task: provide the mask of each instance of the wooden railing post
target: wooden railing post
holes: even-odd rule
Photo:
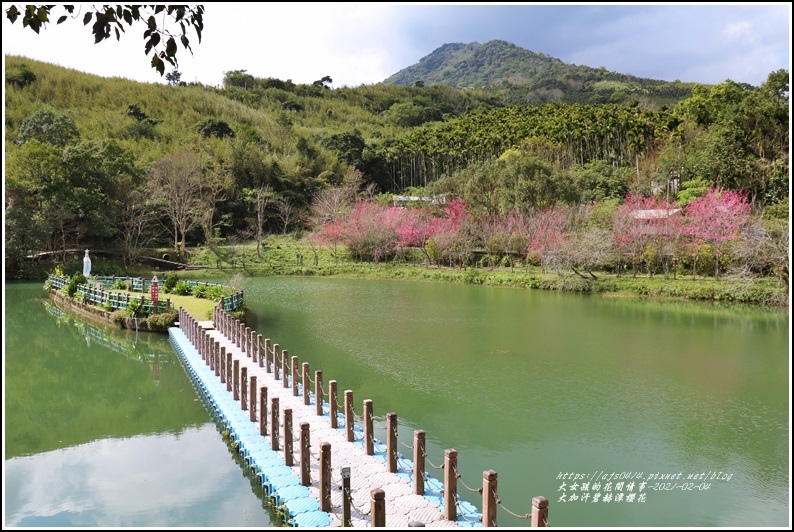
[[[392,412],[387,415],[387,425],[386,429],[387,433],[387,457],[388,471],[394,474],[397,470],[397,414]]]
[[[245,345],[244,352],[249,359],[252,355],[251,342],[251,331],[250,327],[245,327],[244,333]]]
[[[371,527],[385,527],[385,493],[383,489],[378,488],[371,491]]]
[[[250,377],[250,415],[249,420],[252,422],[256,422],[257,418],[257,411],[256,395],[257,387],[256,389],[257,382],[257,378],[255,374]]]
[[[226,357],[225,368],[227,379],[226,378],[227,387],[227,391],[232,391],[233,374],[232,369],[232,361],[233,355],[231,351],[226,353]]]
[[[279,397],[273,397],[271,407],[271,449],[276,451],[279,450]]]
[[[345,390],[344,395],[345,420],[347,441],[352,443],[355,439],[354,432],[353,398],[353,390]]]
[[[454,449],[445,449],[444,470],[443,474],[444,478],[444,513],[445,519],[452,521],[457,521],[457,480],[456,476],[457,464],[457,451]]]
[[[258,363],[259,367],[263,367],[262,352],[262,342],[263,338],[261,334],[257,335],[255,350],[255,357],[254,361]]]
[[[304,401],[304,405],[310,405],[310,382],[309,363],[305,361],[302,365],[302,380],[301,378],[303,394]]]
[[[287,407],[284,411],[284,445],[285,465],[292,467],[294,465],[293,446],[292,421],[292,409]]]
[[[217,352],[215,356],[215,365],[214,363],[215,376],[218,377],[221,373],[221,360],[226,360],[226,346],[221,345],[218,341],[218,347]],[[221,383],[225,383],[225,374],[221,378]]]
[[[280,350],[279,344],[273,344],[273,375],[275,380],[279,380]]]
[[[282,366],[282,382],[285,389],[289,388],[289,359],[288,350],[282,350],[281,354]]]
[[[367,455],[374,456],[374,444],[373,421],[373,402],[370,398],[363,402],[364,433],[365,451]]]
[[[248,409],[247,400],[248,402],[248,382],[247,367],[241,367],[241,389],[240,393],[241,397],[241,409],[244,411]]]
[[[320,492],[320,511],[330,512],[331,508],[331,444],[327,442],[321,443],[320,466],[320,478],[319,482]]]
[[[482,527],[497,527],[496,521],[497,511],[496,500],[497,478],[497,474],[494,470],[483,471],[482,504]]]
[[[351,512],[351,500],[352,498],[350,490],[350,467],[341,467],[342,487],[343,514],[342,525],[344,527],[352,527]]]
[[[240,399],[239,389],[240,383],[240,379],[239,370],[240,372],[239,364],[239,360],[233,360],[233,397],[235,401]]]
[[[271,373],[271,359],[272,355],[271,353],[273,348],[272,347],[271,341],[268,337],[265,340],[264,346],[265,368],[266,373]]]
[[[268,388],[264,385],[260,390],[260,435],[264,436],[267,435],[267,404]]]
[[[542,496],[537,496],[532,499],[532,504],[531,527],[548,527],[548,506],[549,502],[548,499]]]
[[[413,456],[414,468],[414,477],[413,481],[414,487],[413,494],[424,495],[425,491],[424,485],[425,463],[425,449],[426,435],[424,430],[415,430],[414,433]]]
[[[303,422],[299,425],[301,430],[300,447],[301,481],[301,485],[306,486],[311,486],[310,467],[310,462],[311,458],[310,449],[310,426],[308,422]]]
[[[298,360],[298,356],[291,356],[291,379],[292,393],[296,398],[299,394],[299,383]]]
[[[337,381],[332,379],[329,383],[329,407],[330,425],[333,429],[338,427],[337,412]]]
[[[212,370],[216,376],[219,376],[220,370],[220,362],[221,353],[223,348],[221,347],[220,342],[216,340],[215,347],[213,355],[211,371]]]
[[[315,372],[315,390],[316,412],[317,416],[322,416],[323,412],[324,394],[322,386],[323,381],[322,372],[320,369]]]

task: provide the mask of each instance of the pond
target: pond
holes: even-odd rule
[[[549,498],[549,524],[560,527],[717,527],[788,526],[789,522],[789,314],[787,310],[631,299],[476,286],[392,281],[265,277],[246,279],[247,324],[338,384],[338,390],[353,390],[358,415],[364,399],[373,400],[377,438],[384,440],[386,414],[397,413],[400,451],[408,457],[414,430],[426,431],[428,473],[440,479],[445,448],[458,451],[459,495],[481,508],[480,488],[485,470],[498,473],[498,526],[524,527],[535,495]],[[6,285],[6,516],[14,526],[77,526],[80,510],[89,526],[266,526],[271,519],[173,356],[164,348],[156,385],[152,363],[120,355],[56,324],[38,286]],[[62,500],[51,500],[53,472],[68,472],[73,486],[60,490]],[[29,337],[30,323],[36,323],[37,335]],[[76,486],[92,486],[82,496]],[[134,479],[136,490],[122,489]]]

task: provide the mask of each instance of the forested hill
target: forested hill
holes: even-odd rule
[[[96,76],[18,56],[5,56],[4,170],[6,267],[22,265],[24,257],[38,252],[85,247],[139,249],[146,243],[179,245],[258,237],[263,232],[309,231],[328,216],[317,216],[318,201],[325,198],[336,214],[348,210],[353,199],[391,193],[417,195],[441,193],[473,202],[489,197],[495,201],[489,208],[531,210],[549,205],[623,201],[627,193],[654,194],[674,180],[671,198],[684,204],[713,187],[744,192],[758,209],[787,204],[789,187],[789,73],[784,70],[770,73],[767,82],[756,88],[728,81],[714,86],[695,85],[691,96],[667,108],[635,100],[625,104],[540,103],[509,105],[498,95],[483,89],[461,89],[439,84],[405,86],[386,83],[332,89],[330,75],[306,85],[272,78],[255,78],[244,70],[226,71],[222,88],[182,82],[176,70],[167,85]]]
[[[569,64],[540,52],[532,52],[505,41],[494,40],[484,43],[453,43],[443,45],[416,63],[388,77],[384,82],[402,85],[440,84],[460,88],[481,89],[499,95],[509,103],[553,102],[580,103],[625,103],[637,101],[659,105],[671,105],[692,95],[693,83],[671,82],[641,78],[630,75],[611,72],[602,67],[592,68],[588,66]]]

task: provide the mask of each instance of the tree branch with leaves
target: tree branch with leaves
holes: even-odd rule
[[[56,24],[61,24],[70,19],[75,20],[80,17],[80,11],[85,8],[82,20],[84,27],[90,24],[95,44],[114,36],[119,40],[128,27],[132,27],[134,23],[143,22],[147,25],[143,33],[145,56],[151,55],[151,66],[163,77],[166,62],[177,68],[178,39],[184,48],[193,54],[187,30],[192,27],[200,43],[202,38],[204,5],[104,5],[100,7],[79,5],[76,10],[75,5],[12,5],[5,9],[7,19],[13,24],[21,18],[22,25],[37,34],[51,22],[50,18],[56,8],[62,9],[65,14],[58,17]],[[154,16],[164,14],[160,23]]]

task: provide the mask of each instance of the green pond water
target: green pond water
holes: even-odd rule
[[[550,525],[560,527],[711,527],[788,526],[790,519],[790,324],[788,310],[628,299],[475,286],[410,282],[268,277],[246,279],[247,325],[322,373],[325,382],[336,379],[339,391],[353,390],[356,414],[362,414],[362,400],[373,400],[377,438],[385,442],[385,416],[397,413],[399,450],[409,459],[414,430],[426,431],[428,472],[440,480],[445,448],[458,451],[459,494],[480,509],[483,473],[497,472],[498,526],[525,527],[533,496],[548,497]],[[269,526],[275,522],[222,438],[163,336],[105,330],[107,337],[136,347],[124,353],[49,310],[41,284],[7,284],[5,303],[5,524],[16,526]]]

